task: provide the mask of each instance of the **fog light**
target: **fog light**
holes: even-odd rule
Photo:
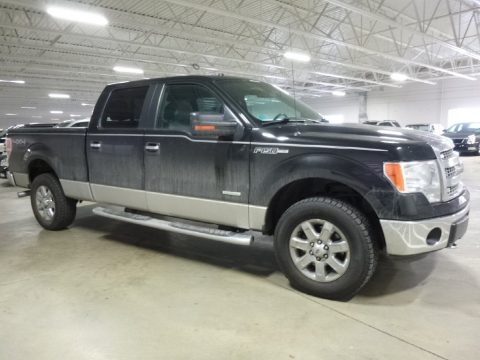
[[[433,229],[428,233],[426,241],[428,245],[434,245],[439,242],[441,237],[442,233],[441,229],[437,227]]]

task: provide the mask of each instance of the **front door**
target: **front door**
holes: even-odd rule
[[[110,94],[104,110],[97,127],[88,132],[86,146],[90,181],[92,193],[95,201],[109,203],[132,208],[146,210],[146,204],[144,186],[144,132],[142,124],[147,113],[146,107],[150,86],[119,88],[114,89]]]
[[[148,131],[145,137],[145,187],[147,194],[147,204],[150,211],[168,215],[233,226],[248,229],[249,153],[249,145],[245,128],[214,91],[205,85],[192,83],[166,83],[163,89],[154,129]],[[224,120],[238,123],[236,134],[230,138],[204,138],[192,135],[190,121],[192,113],[224,114]]]

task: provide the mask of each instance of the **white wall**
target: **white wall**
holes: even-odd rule
[[[367,97],[367,112],[369,120],[397,120],[403,125],[422,122],[435,123],[441,122],[444,126],[448,126],[448,111],[455,108],[480,107],[480,82],[460,79],[447,79],[438,81],[437,85],[430,85],[419,83],[409,83],[398,89],[394,88],[385,88],[369,91]],[[326,114],[344,114],[345,122],[358,122],[359,108],[358,96],[353,95],[343,98],[336,98],[329,96],[319,98],[303,99],[321,113]]]

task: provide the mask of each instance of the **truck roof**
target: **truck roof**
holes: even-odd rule
[[[237,77],[233,76],[213,75],[186,75],[182,76],[162,77],[152,78],[137,80],[122,82],[112,83],[107,85],[107,87],[117,87],[117,86],[121,87],[124,85],[137,85],[148,84],[152,82],[165,81],[177,80],[190,81],[209,81],[217,79],[229,79],[246,80],[250,80],[249,78]]]

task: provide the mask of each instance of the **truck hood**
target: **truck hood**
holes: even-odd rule
[[[462,139],[466,138],[471,135],[473,135],[477,136],[478,135],[474,133],[476,132],[470,131],[472,132],[446,132],[442,135],[451,139]]]
[[[410,129],[382,127],[360,124],[326,124],[289,123],[285,124],[266,127],[259,129],[262,141],[269,139],[276,140],[280,142],[310,145],[318,144],[336,146],[367,148],[389,150],[411,154],[408,158],[412,157],[416,160],[435,158],[435,154],[453,148],[453,142],[448,138],[427,132]],[[417,153],[416,159],[414,153]]]

